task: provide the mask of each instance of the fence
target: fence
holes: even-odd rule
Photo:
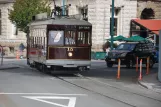
[[[105,59],[106,53],[107,52],[91,52],[91,59],[98,60],[98,59],[103,60]]]

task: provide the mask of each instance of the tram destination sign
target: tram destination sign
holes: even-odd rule
[[[78,29],[81,30],[90,30],[92,28],[89,26],[79,26]]]

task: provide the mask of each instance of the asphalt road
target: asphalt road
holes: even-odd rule
[[[25,60],[5,60],[4,64],[13,64],[21,68],[9,70],[0,70],[0,107],[90,107],[88,106],[95,107],[160,107],[161,103],[161,94],[155,92],[147,89],[139,85],[137,81],[138,73],[133,69],[127,69],[122,65],[121,72],[121,78],[118,80],[116,79],[117,65],[112,68],[107,68],[104,61],[92,61],[92,67],[90,71],[86,72],[77,73],[73,75],[55,75],[45,74],[38,71],[27,66]],[[157,72],[157,64],[152,70],[151,68],[151,73]],[[145,69],[143,69],[144,75],[145,73]]]

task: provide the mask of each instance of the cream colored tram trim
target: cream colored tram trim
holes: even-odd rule
[[[85,66],[91,66],[91,61],[89,60],[46,60],[46,64],[49,65],[60,65],[64,67],[72,67]]]

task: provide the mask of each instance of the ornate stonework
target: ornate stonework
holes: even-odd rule
[[[92,34],[92,50],[95,51],[103,51],[102,48],[102,46],[105,42],[107,38],[110,38],[110,20],[111,14],[110,10],[111,6],[111,0],[88,0],[91,1],[90,2],[86,2],[87,4],[88,3],[88,21],[92,23],[93,27]],[[130,24],[131,19],[135,18],[138,16],[139,18],[140,14],[139,11],[142,11],[145,7],[144,5],[148,5],[148,7],[156,8],[154,11],[156,12],[156,16],[159,17],[160,17],[161,14],[158,12],[161,12],[158,8],[161,7],[161,5],[156,3],[151,4],[151,2],[149,2],[146,4],[144,3],[146,2],[139,2],[138,4],[139,10],[137,15],[137,1],[135,0],[115,0],[115,6],[116,8],[120,8],[119,15],[117,16],[118,20],[118,35],[122,35],[126,37],[128,37],[129,36]],[[66,1],[67,4],[72,4],[70,8],[69,6],[69,14],[71,15],[76,14],[80,14],[80,9],[79,11],[78,6],[81,4],[77,1],[82,1],[83,5],[85,5],[85,3],[85,1],[89,1],[87,0],[67,0]],[[7,18],[7,16],[5,16],[6,21],[7,25],[5,25],[4,23],[4,28],[7,26],[8,26],[7,31],[4,31],[4,37],[8,35],[10,35],[11,24]],[[62,5],[61,0],[56,0],[56,4],[58,5]],[[23,36],[18,36],[15,38],[21,37]],[[51,5],[52,9],[53,7],[52,3]],[[3,8],[6,9],[8,8]],[[3,10],[6,11],[8,10]],[[6,33],[7,32],[9,33]]]
[[[150,8],[154,11],[155,15],[155,19],[161,19],[161,2],[150,0],[152,1],[138,1],[138,4],[137,11],[138,9],[137,16],[139,19],[141,16],[142,11],[146,8]]]

